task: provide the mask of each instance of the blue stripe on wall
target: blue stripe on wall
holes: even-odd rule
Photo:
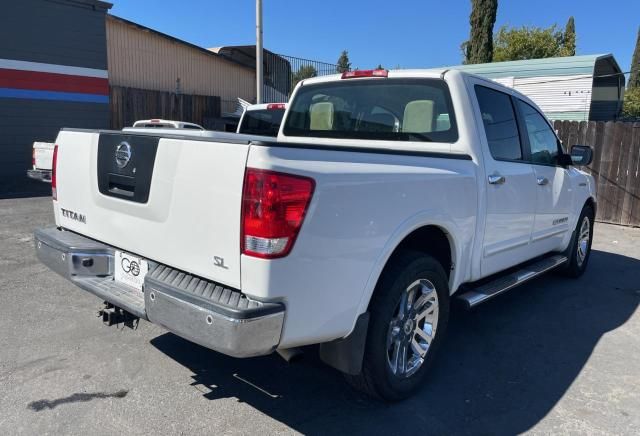
[[[59,92],[53,91],[29,90],[6,88],[0,88],[0,98],[34,99],[46,100],[69,101],[91,103],[109,103],[109,96],[101,95],[79,93]]]

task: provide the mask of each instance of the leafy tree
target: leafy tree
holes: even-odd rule
[[[342,73],[350,70],[351,68],[351,63],[348,55],[348,51],[347,50],[343,50],[337,62],[337,71],[338,73]]]
[[[462,44],[461,48],[464,55],[464,63],[469,64],[484,63],[491,62],[493,55],[493,30],[497,14],[498,0],[471,0],[472,6],[472,10],[470,16],[470,39]]]
[[[312,65],[302,65],[297,71],[293,73],[292,78],[292,90],[297,84],[297,83],[305,79],[311,78],[317,76],[317,72],[316,68]]]
[[[566,25],[563,37],[563,43],[562,56],[575,56],[576,52],[576,41],[575,24],[574,17],[570,16]]]
[[[377,67],[375,68],[379,70],[384,69],[384,66],[383,68],[382,64],[379,63]]]
[[[506,26],[501,27],[495,36],[493,58],[494,62],[543,58],[562,56],[564,53],[564,36],[563,32],[558,30],[556,24],[548,28],[531,27],[523,26],[519,28],[509,28]]]
[[[640,118],[640,86],[636,86],[627,89],[624,95],[623,114],[624,117],[635,118]]]
[[[632,58],[631,68],[629,77],[628,88],[640,88],[640,29],[639,27],[636,44]]]

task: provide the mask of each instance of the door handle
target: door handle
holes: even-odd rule
[[[488,180],[489,184],[504,184],[506,180],[505,177],[498,174],[493,174],[488,176]]]
[[[549,182],[549,180],[545,177],[537,177],[537,184],[541,186],[547,185]]]

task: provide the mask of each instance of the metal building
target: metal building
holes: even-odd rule
[[[254,103],[256,97],[255,80],[255,69],[229,59],[211,51],[119,17],[108,15],[106,21],[108,56],[109,82],[111,86],[127,87],[189,95],[218,96],[221,100],[235,108],[238,97]]]
[[[22,0],[3,2],[0,17],[0,195],[40,192],[50,192],[50,187],[26,178],[26,171],[31,163],[31,146],[34,141],[53,141],[61,127],[105,128],[109,126],[109,94],[105,29],[105,15],[111,4],[96,0]]]
[[[601,121],[617,120],[621,113],[625,83],[625,78],[612,54],[600,54],[566,57],[562,57],[466,65],[450,67],[486,77],[518,90],[536,102],[551,120]]]
[[[287,101],[291,90],[291,64],[287,59],[266,49],[263,49],[263,57],[264,61],[263,70],[264,78],[263,93],[263,102],[280,102]],[[256,45],[246,45],[244,46],[229,46],[209,48],[208,50],[245,66],[255,71],[256,65]]]

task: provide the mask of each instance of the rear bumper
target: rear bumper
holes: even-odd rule
[[[52,174],[51,170],[31,169],[32,170],[27,170],[27,176],[32,179],[38,180],[44,182],[50,183],[51,181],[51,174]]]
[[[241,292],[210,281],[193,276],[164,265],[149,261],[149,272],[145,278],[143,292],[114,281],[115,248],[71,232],[50,228],[35,231],[35,241],[37,256],[47,266],[81,288],[116,306],[144,319],[163,326],[178,335],[208,348],[236,357],[248,357],[269,354],[279,345],[284,320],[285,308],[281,303],[265,303],[249,299]]]

